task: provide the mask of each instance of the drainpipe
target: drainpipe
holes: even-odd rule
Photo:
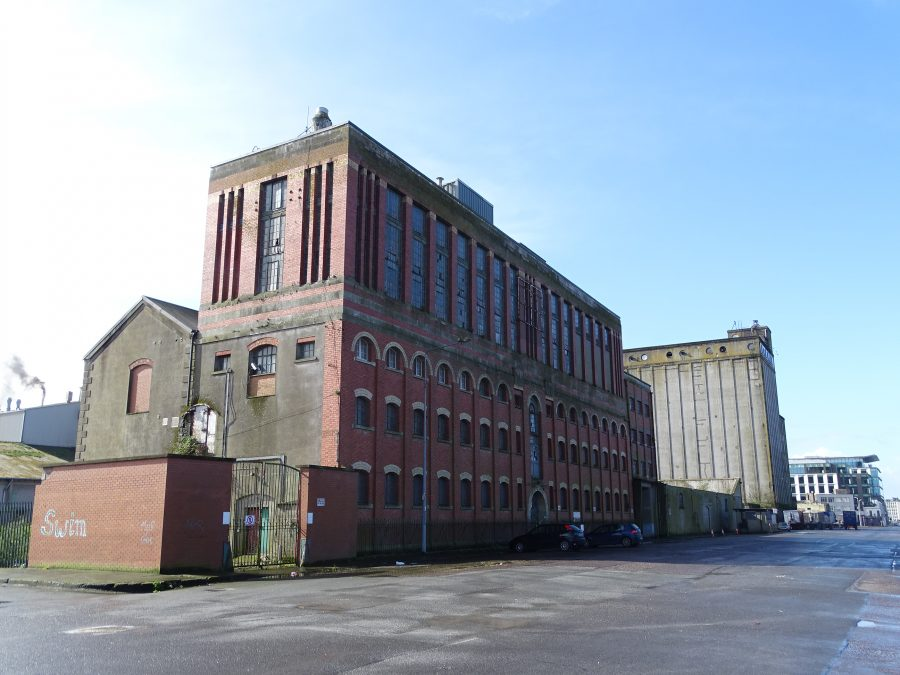
[[[188,406],[192,405],[194,398],[192,388],[193,384],[194,364],[196,337],[200,332],[196,329],[192,329],[190,335],[191,347],[189,361],[189,371],[187,392]]]

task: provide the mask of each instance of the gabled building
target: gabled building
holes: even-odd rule
[[[142,297],[86,355],[77,437],[76,460],[98,460],[140,455],[159,455],[171,447],[194,385],[191,365],[195,356],[197,311],[153,298]]]

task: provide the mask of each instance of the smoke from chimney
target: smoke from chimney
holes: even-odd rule
[[[7,365],[10,371],[18,377],[22,386],[26,388],[36,387],[40,387],[42,394],[41,405],[43,406],[46,393],[45,382],[34,376],[30,376],[24,367],[21,359],[18,356],[14,355]]]

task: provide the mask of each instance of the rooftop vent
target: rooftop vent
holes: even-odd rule
[[[332,126],[332,122],[328,114],[328,109],[324,107],[318,107],[312,119],[313,123],[313,128],[317,131]]]
[[[493,225],[493,205],[485,199],[460,179],[451,182],[443,183],[443,179],[439,177],[438,184],[445,190],[455,197],[459,201],[484,220]]]

